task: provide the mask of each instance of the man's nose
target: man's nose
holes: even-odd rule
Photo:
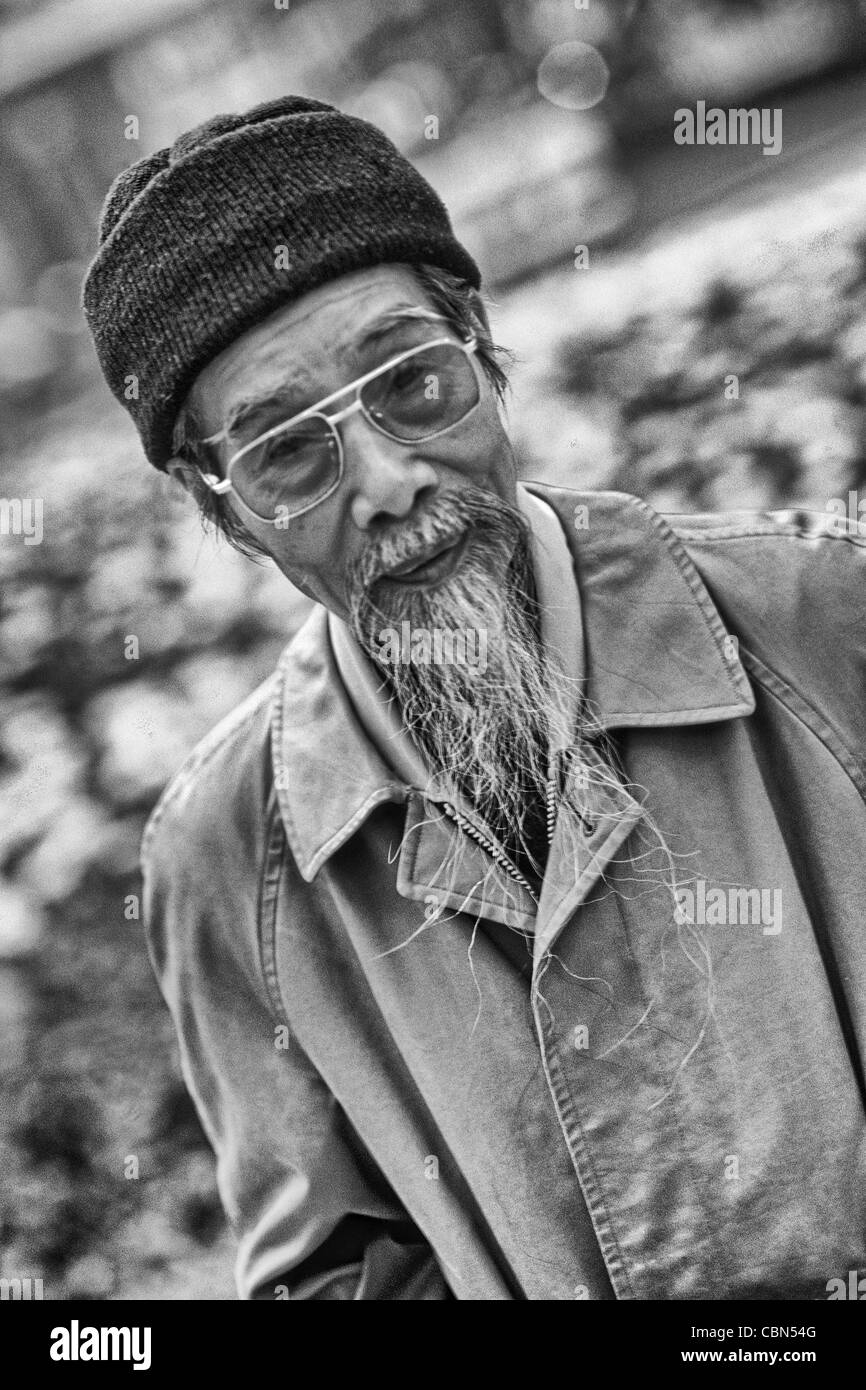
[[[437,488],[440,480],[433,466],[413,455],[413,446],[388,438],[375,429],[358,410],[339,424],[345,457],[345,481],[351,490],[350,512],[355,525],[365,531],[378,520],[402,519],[409,515],[422,495]]]

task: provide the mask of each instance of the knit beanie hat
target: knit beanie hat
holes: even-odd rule
[[[108,386],[134,419],[150,462],[161,468],[172,455],[171,438],[178,410],[199,371],[244,331],[311,289],[348,272],[388,262],[426,262],[455,273],[478,288],[481,281],[477,265],[455,237],[445,208],[435,191],[377,127],[318,101],[289,95],[239,115],[218,115],[125,170],[113,183],[100,214],[98,251],[84,281],[83,307]]]

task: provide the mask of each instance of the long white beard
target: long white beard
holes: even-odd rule
[[[560,707],[541,645],[530,560],[528,526],[521,513],[491,494],[474,488],[440,493],[419,520],[371,543],[350,578],[351,624],[358,641],[388,677],[401,708],[404,723],[432,769],[448,788],[461,789],[503,841],[530,855],[530,844],[545,816],[549,743]],[[379,583],[382,572],[428,546],[472,528],[458,570],[434,588]],[[473,634],[474,652],[484,651],[484,662],[455,659],[414,659],[382,660],[383,633],[408,623],[410,633]],[[458,654],[466,650],[459,639],[453,644]]]

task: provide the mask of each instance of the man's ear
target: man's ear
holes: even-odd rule
[[[172,456],[164,466],[165,472],[182,485],[186,491],[194,495],[197,487],[200,483],[200,475],[194,465],[178,456]]]

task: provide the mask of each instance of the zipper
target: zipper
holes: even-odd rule
[[[461,829],[481,846],[507,874],[529,894],[536,906],[540,905],[539,898],[529,883],[501,848],[486,836],[464,815],[449,802],[441,802],[443,810]],[[561,795],[565,769],[565,759],[559,757],[554,772],[554,776],[548,779],[546,790],[547,833],[549,845],[553,843],[556,814],[557,792]],[[591,836],[596,828],[595,822],[586,817],[579,808],[575,808],[578,817],[587,835]],[[563,750],[567,755],[571,750]]]
[[[538,897],[526,879],[511,861],[502,849],[487,837],[471,822],[449,802],[440,803],[448,816],[468,835],[484,848],[497,864],[504,870],[521,886],[527,891],[537,907],[539,903]]]
[[[555,777],[547,779],[546,788],[546,825],[548,845],[552,846],[554,836],[556,816],[557,786]]]
[[[555,812],[554,797],[563,795],[570,764],[574,750],[568,748],[560,750],[555,771],[555,777],[548,782],[548,823],[549,837],[552,843],[552,826],[555,822]],[[583,828],[586,835],[590,838],[595,832],[598,824],[577,805],[574,805],[574,811]]]

